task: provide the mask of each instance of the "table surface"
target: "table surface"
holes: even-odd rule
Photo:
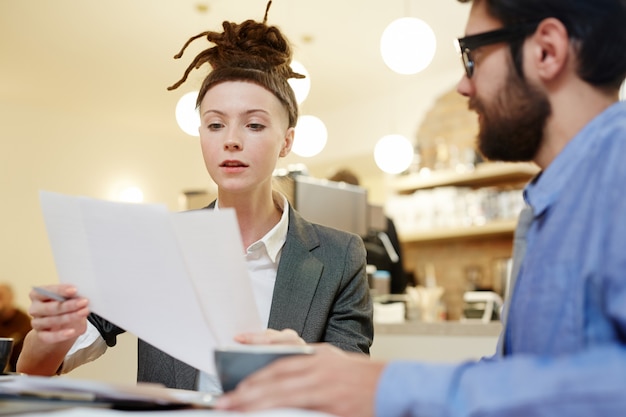
[[[328,414],[296,409],[278,409],[247,413],[232,412],[204,409],[185,409],[181,410],[171,410],[141,411],[136,414],[142,416],[177,417],[190,417],[201,416],[222,417],[330,417],[334,417]],[[132,415],[132,412],[93,407],[72,407],[64,409],[52,410],[43,408],[27,412],[20,410],[11,410],[5,409],[7,402],[0,401],[0,415],[13,415],[17,414],[21,417],[33,417],[37,416],[56,417],[104,417],[127,416]]]

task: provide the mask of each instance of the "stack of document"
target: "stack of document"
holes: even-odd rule
[[[89,298],[92,311],[165,352],[194,367],[209,373],[215,373],[213,353],[216,348],[233,344],[233,338],[237,333],[262,331],[264,327],[260,319],[245,262],[244,252],[234,210],[200,210],[172,213],[164,205],[121,203],[41,191],[40,199],[46,226],[60,282],[76,285],[79,295]]]
[[[2,408],[8,407],[13,403],[23,411],[65,408],[80,406],[112,408],[123,410],[136,410],[186,408],[212,408],[216,398],[209,394],[193,391],[170,389],[157,384],[142,384],[132,385],[112,384],[87,380],[81,380],[58,377],[44,377],[21,375],[0,375],[0,399],[2,403]]]

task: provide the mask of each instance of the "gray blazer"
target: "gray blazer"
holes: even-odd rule
[[[327,342],[347,351],[368,353],[373,339],[373,309],[365,270],[366,254],[362,239],[358,236],[308,222],[290,207],[289,212],[289,225],[286,241],[281,253],[271,307],[268,327],[279,330],[287,328],[293,329],[308,343]],[[198,370],[172,357],[143,341],[138,340],[138,381],[160,383],[172,388],[193,390],[197,388]],[[193,334],[188,341],[180,343],[193,343]]]

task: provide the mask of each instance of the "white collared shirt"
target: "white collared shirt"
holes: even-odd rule
[[[246,250],[245,259],[251,282],[253,292],[261,320],[267,326],[269,319],[278,266],[283,246],[286,240],[289,223],[289,204],[285,196],[275,191],[273,197],[275,205],[283,211],[278,223],[263,237],[249,246]],[[102,355],[106,349],[106,344],[96,328],[89,321],[87,330],[74,344],[66,356],[60,373],[66,373],[80,365],[91,361]],[[216,376],[201,371],[197,390],[205,392],[221,392],[221,387]],[[215,210],[219,210],[218,202],[215,203]]]

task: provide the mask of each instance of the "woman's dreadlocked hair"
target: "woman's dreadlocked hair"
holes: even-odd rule
[[[207,91],[216,84],[227,81],[248,81],[259,85],[270,91],[281,101],[288,111],[289,115],[289,127],[295,127],[298,116],[298,108],[294,92],[288,82],[288,78],[304,78],[303,75],[293,72],[290,66],[292,58],[292,51],[289,43],[276,26],[266,26],[267,16],[272,0],[267,5],[263,22],[259,23],[253,20],[247,20],[239,24],[223,21],[223,33],[208,31],[192,37],[186,42],[181,50],[174,58],[178,59],[182,56],[187,46],[196,39],[203,37],[216,45],[199,53],[187,68],[182,78],[167,89],[172,91],[184,83],[190,72],[208,62],[213,69],[203,81],[196,104],[198,108]]]

